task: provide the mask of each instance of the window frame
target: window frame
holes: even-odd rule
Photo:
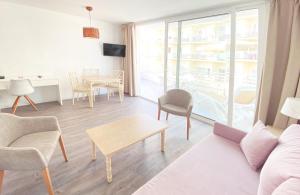
[[[165,19],[165,38],[164,71],[164,91],[167,92],[168,68],[168,27],[170,23],[178,22],[178,35],[177,52],[176,87],[179,88],[179,78],[181,54],[181,38],[182,22],[197,19],[216,16],[221,15],[229,14],[231,18],[231,31],[230,62],[229,85],[228,103],[227,118],[227,124],[232,126],[233,120],[234,98],[235,64],[236,42],[236,13],[242,11],[254,9],[258,9],[258,26],[259,30],[258,35],[258,46],[257,69],[257,91],[259,90],[259,86],[261,75],[262,69],[262,65],[264,58],[266,43],[267,3],[263,2],[253,2],[255,3],[234,6],[229,8],[192,14],[173,17]],[[192,112],[192,117],[193,117],[210,124],[213,124],[215,121],[209,118],[193,113]]]

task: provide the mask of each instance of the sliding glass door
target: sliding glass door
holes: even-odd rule
[[[194,103],[193,113],[209,119],[226,123],[238,128],[249,129],[252,125],[254,117],[258,74],[258,20],[259,16],[258,9],[252,9],[232,13],[168,23],[167,58],[166,64],[167,71],[166,75],[167,89],[175,88],[179,88],[187,90],[193,95]]]
[[[168,39],[167,44],[168,42],[167,53],[167,60],[166,75],[167,79],[166,82],[167,89],[170,89],[177,88],[178,82],[177,84],[178,78],[177,80],[178,74],[178,56],[180,52],[178,51],[180,48],[178,44],[179,43],[178,38],[181,35],[177,34],[181,31],[178,30],[179,25],[178,22],[173,22],[175,23],[169,23],[168,26]]]
[[[239,128],[244,128],[251,127],[254,119],[255,106],[257,93],[258,67],[258,9],[250,9],[252,10],[240,11],[236,13],[236,33],[235,38],[236,42],[235,51],[234,81],[233,113],[232,121],[232,125]]]
[[[210,16],[190,19],[174,20],[170,22],[159,22],[137,26],[138,57],[140,96],[154,101],[167,90],[175,88],[180,88],[188,91],[193,95],[194,105],[193,113],[205,118],[226,123],[233,126],[247,130],[251,127],[253,122],[257,91],[257,84],[259,69],[258,64],[259,16],[259,9],[247,9]]]
[[[230,14],[215,16],[185,21],[182,21],[181,26],[181,49],[179,75],[179,87],[188,91],[192,94],[194,101],[194,108],[193,112],[204,117],[218,121],[227,122],[227,112],[229,76],[230,48]]]

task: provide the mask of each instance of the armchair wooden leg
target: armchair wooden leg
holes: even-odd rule
[[[2,189],[4,174],[4,170],[0,170],[0,194],[2,194]]]
[[[65,149],[64,143],[62,137],[63,136],[60,136],[59,141],[61,149],[62,152],[66,163],[67,161],[68,163],[68,160]]]
[[[168,117],[169,113],[167,111],[166,116],[166,120],[168,120]]]
[[[46,167],[42,172],[42,173],[46,187],[47,187],[48,194],[50,195],[54,195],[54,193],[51,180],[48,168]]]
[[[35,107],[35,103],[30,99],[32,98],[30,98],[26,95],[24,96],[25,98],[32,107],[37,111],[38,110],[36,106]]]
[[[160,108],[158,108],[158,120],[160,120],[160,116],[161,112]]]
[[[189,133],[190,125],[190,116],[187,116],[187,140],[189,140],[189,135],[190,131]]]
[[[15,114],[15,112],[16,112],[19,101],[19,100],[21,97],[22,96],[18,96],[15,100],[13,105],[12,108],[12,113]]]

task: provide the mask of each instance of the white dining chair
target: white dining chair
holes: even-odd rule
[[[120,70],[114,70],[112,76],[119,79],[118,82],[108,83],[107,86],[107,95],[108,101],[110,96],[110,95],[114,95],[114,92],[118,92],[119,94],[120,101],[122,102],[124,98],[124,71]]]
[[[95,78],[100,77],[100,69],[96,68],[84,68],[82,72],[82,77],[85,78],[92,78],[90,77]],[[105,84],[98,83],[100,84],[94,84],[93,86],[94,90],[94,94],[98,93],[99,96],[100,94],[100,89],[102,88],[106,88]]]
[[[18,106],[19,101],[22,96],[26,97],[25,98],[32,107],[36,110],[38,110],[33,101],[28,95],[33,93],[34,91],[34,89],[30,80],[28,79],[17,79],[15,80],[10,80],[9,91],[11,95],[16,96],[17,96],[12,106],[12,112],[14,115],[16,111]]]
[[[75,102],[75,94],[77,97],[77,102],[82,94],[84,96],[82,97],[89,96],[92,90],[93,97],[92,97],[94,102],[95,101],[94,88],[90,86],[86,83],[85,84],[81,78],[76,75],[78,74],[74,72],[70,72],[69,75],[70,82],[72,87],[72,104],[76,103]]]

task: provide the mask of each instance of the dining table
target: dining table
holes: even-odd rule
[[[93,89],[95,85],[103,85],[103,87],[107,86],[114,83],[119,83],[120,81],[121,80],[117,77],[102,75],[98,75],[100,76],[83,76],[82,79],[88,85],[90,89],[89,95],[88,97],[89,101],[89,105],[92,109],[94,106],[94,91]]]

